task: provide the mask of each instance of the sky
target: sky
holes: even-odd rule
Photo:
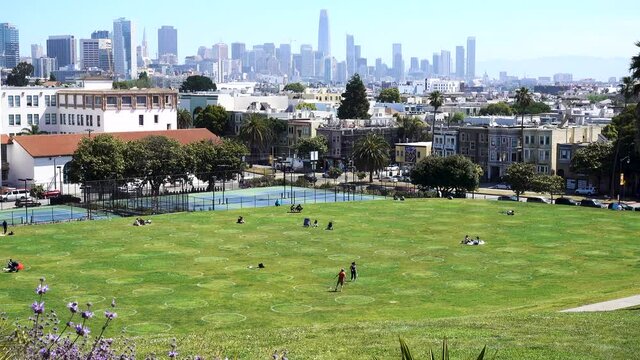
[[[640,4],[639,0],[611,0],[607,2],[592,0],[539,0],[535,1],[473,0],[442,1],[410,0],[392,2],[353,0],[276,0],[270,1],[250,0],[236,1],[192,0],[183,2],[162,0],[56,1],[31,0],[28,5],[41,11],[13,11],[6,5],[0,15],[0,22],[9,22],[19,27],[21,56],[30,56],[30,44],[39,43],[45,47],[48,35],[74,35],[78,38],[89,38],[93,30],[113,30],[113,19],[124,17],[136,22],[139,42],[142,38],[142,30],[146,28],[150,56],[154,57],[157,49],[157,29],[164,24],[178,28],[178,50],[180,59],[196,53],[200,45],[210,46],[219,42],[245,42],[249,50],[253,45],[267,42],[291,44],[294,53],[298,52],[301,44],[310,44],[317,49],[318,18],[321,9],[328,10],[332,55],[339,61],[345,60],[346,34],[353,34],[356,44],[362,46],[362,56],[368,58],[371,65],[379,56],[387,64],[391,64],[392,43],[401,43],[407,69],[410,57],[431,59],[433,53],[443,49],[451,51],[454,58],[456,45],[465,45],[468,36],[475,36],[477,43],[476,57],[478,62],[509,61],[560,56],[581,56],[628,59],[639,52],[634,43],[640,40],[640,24],[637,20]]]

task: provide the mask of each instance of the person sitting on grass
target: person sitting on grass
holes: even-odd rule
[[[298,212],[302,212],[303,208],[301,204],[298,204],[295,209],[297,213]]]
[[[508,210],[506,213],[506,215],[512,216],[515,215],[515,211],[513,210]]]
[[[314,220],[314,222],[312,226],[312,227],[317,228],[318,226],[318,220],[316,220],[318,219]]]
[[[332,221],[330,221],[327,226],[326,230],[333,230],[333,225]]]
[[[290,208],[290,212],[293,213],[295,210],[295,204],[292,204]]]
[[[481,241],[478,235],[474,241],[473,239],[473,245],[480,245]]]
[[[303,227],[310,227],[311,222],[309,218],[304,218],[303,225]]]
[[[469,236],[470,235],[465,235],[465,237],[461,242],[461,244],[468,244],[472,241]]]
[[[245,222],[244,218],[241,216],[239,216],[236,223],[239,224],[244,224]]]

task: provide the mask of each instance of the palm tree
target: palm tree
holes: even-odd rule
[[[177,113],[177,128],[180,129],[187,129],[191,127],[192,125],[192,117],[190,112],[186,109],[179,109]]]
[[[631,71],[631,78],[633,81],[632,94],[638,96],[636,95],[640,95],[640,53],[637,55],[632,57],[630,66],[629,70]],[[636,115],[640,117],[640,103],[636,108]],[[640,41],[634,44],[640,49]]]
[[[370,132],[364,137],[360,139],[354,144],[353,153],[353,158],[357,169],[369,172],[369,181],[373,182],[373,172],[383,168],[389,164],[390,156],[390,147],[387,141],[380,135]]]
[[[438,110],[444,103],[444,98],[443,94],[439,91],[435,91],[430,94],[428,98],[429,99],[429,103],[433,108],[434,106],[434,118],[431,125],[431,134],[433,140],[434,128],[435,130],[436,115]],[[434,149],[432,145],[431,152],[433,153]]]
[[[33,135],[44,134],[48,134],[48,132],[40,130],[39,127],[39,125],[35,124],[34,124],[27,127],[23,128],[21,132],[24,135]]]
[[[624,99],[624,107],[626,108],[628,104],[629,101],[633,95],[634,81],[630,76],[627,76],[622,78],[622,82],[619,86],[620,92]]]
[[[272,140],[273,136],[269,125],[264,117],[258,114],[252,113],[243,121],[239,131],[239,137],[248,144],[251,154],[257,153],[259,159],[261,159],[262,153],[266,145]]]
[[[411,116],[401,116],[397,118],[396,123],[399,128],[400,141],[415,141],[419,139],[423,129],[424,123],[419,118]]]
[[[524,157],[524,117],[528,106],[530,106],[533,101],[532,96],[527,87],[522,87],[516,91],[515,98],[516,104],[519,109],[522,116],[521,123],[521,129],[520,148],[521,152],[520,156],[520,160],[523,161]]]

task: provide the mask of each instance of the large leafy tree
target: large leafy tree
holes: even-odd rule
[[[13,68],[11,72],[7,77],[6,83],[10,86],[27,86],[29,83],[29,77],[33,75],[34,68],[32,65],[25,62],[20,62]]]
[[[203,140],[198,142],[192,143],[186,146],[186,153],[193,165],[193,170],[201,180],[207,181],[208,185],[207,191],[211,191],[216,179],[219,180],[231,180],[235,174],[242,172],[245,167],[242,158],[248,151],[246,147],[242,144],[232,140],[224,140],[218,144],[214,143],[210,140]]]
[[[314,151],[318,151],[318,156],[321,157],[328,152],[328,143],[327,139],[323,136],[315,136],[317,137],[299,139],[294,146],[294,150],[300,157],[305,158],[309,156],[310,152]]]
[[[411,182],[423,188],[433,188],[438,191],[444,196],[450,196],[453,192],[468,191],[474,191],[479,185],[479,181],[482,174],[482,169],[466,157],[459,155],[445,157],[439,157],[429,156],[418,162],[411,173]]]
[[[401,141],[417,141],[422,139],[423,135],[423,131],[425,126],[423,121],[416,117],[410,116],[401,116],[396,119],[396,124],[398,127],[398,135]]]
[[[366,89],[359,75],[358,74],[354,74],[346,85],[346,89],[342,96],[342,100],[337,115],[339,119],[367,119],[371,116],[368,114],[369,106],[369,101],[367,100]]]
[[[389,103],[397,103],[401,102],[401,99],[399,91],[397,87],[393,87],[395,88],[389,88],[381,90],[376,99],[378,102]]]
[[[629,76],[627,76],[622,78],[622,82],[619,86],[620,90],[620,94],[621,94],[624,100],[624,107],[626,108],[629,101],[633,96],[634,94],[634,80]]]
[[[149,183],[154,195],[159,195],[160,186],[167,181],[182,178],[186,179],[187,173],[192,171],[193,164],[186,155],[185,149],[178,141],[162,136],[149,136],[138,140],[128,142],[125,151],[125,176],[139,178]]]
[[[481,116],[502,115],[506,116],[510,116],[513,114],[513,110],[511,106],[510,106],[504,102],[497,102],[499,103],[490,104],[480,109],[479,114]]]
[[[515,193],[518,199],[521,194],[525,192],[533,189],[533,182],[536,175],[536,168],[534,164],[530,163],[512,163],[506,170],[506,181]]]
[[[179,109],[177,113],[177,128],[180,129],[187,129],[191,127],[193,123],[191,114],[190,113],[187,109]]]
[[[435,91],[431,93],[430,93],[428,97],[429,103],[434,109],[434,116],[431,125],[430,133],[432,137],[435,129],[436,117],[438,110],[444,103],[444,95],[439,91]],[[432,147],[432,154],[434,150]]]
[[[192,75],[187,78],[182,84],[180,88],[180,92],[186,92],[209,91],[214,91],[218,89],[215,84],[209,77],[198,75]]]
[[[543,174],[534,176],[532,183],[532,190],[541,193],[548,193],[552,201],[555,195],[563,193],[565,188],[565,182],[563,178],[559,176],[555,175],[550,175]]]
[[[266,147],[273,139],[273,133],[266,118],[259,114],[255,114],[251,113],[243,122],[239,131],[239,136],[248,146],[252,155],[257,155],[260,159]]]
[[[48,134],[48,132],[41,130],[40,131],[39,125],[35,124],[33,124],[28,127],[23,128],[21,132],[22,135],[33,135],[44,134]]]
[[[286,85],[285,84],[284,91],[290,91],[296,93],[303,93],[306,88],[304,85],[298,82],[294,82],[296,83],[290,83]]]
[[[70,164],[69,175],[71,182],[80,183],[87,181],[103,180],[122,177],[125,170],[125,156],[124,158],[125,143],[109,134],[100,134],[93,137],[83,137],[74,153]]]
[[[596,177],[599,189],[603,175],[604,176],[609,173],[613,159],[613,146],[611,143],[599,142],[594,142],[577,150],[571,160],[570,167],[572,171],[590,176]]]
[[[227,124],[228,115],[224,107],[217,105],[207,105],[204,109],[195,116],[194,122],[194,127],[199,128],[205,128],[214,133],[218,135],[222,135],[225,131]]]
[[[369,181],[373,182],[373,172],[380,170],[389,164],[390,158],[390,147],[387,141],[380,135],[371,132],[361,138],[354,144],[353,153],[353,158],[355,165],[358,169],[369,173]]]

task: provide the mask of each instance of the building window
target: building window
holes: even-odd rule
[[[146,106],[147,101],[147,97],[145,96],[137,96],[136,99],[136,103],[137,105]]]
[[[94,127],[93,126],[93,115],[87,115],[87,122],[88,126]]]
[[[33,119],[32,114],[27,114],[27,124],[29,125],[33,125]]]
[[[39,114],[33,114],[33,121],[35,125],[39,125]]]
[[[144,115],[139,115],[139,126],[144,126]]]
[[[57,96],[55,95],[51,95],[51,106],[56,106],[57,104]]]
[[[495,150],[492,150],[490,153],[490,160],[492,161],[496,161],[497,159],[497,155]]]
[[[49,95],[45,95],[44,98],[45,102],[45,106],[50,106],[51,102],[50,101],[50,97]]]
[[[571,151],[569,150],[561,150],[560,153],[560,159],[563,160],[570,160],[571,156]]]
[[[75,115],[73,114],[69,114],[69,125],[75,125]]]
[[[80,126],[84,126],[84,115],[80,114],[78,116],[78,125]]]
[[[55,114],[51,114],[51,121],[53,125],[56,125],[57,123],[57,114],[53,113]]]
[[[502,137],[501,140],[503,141],[501,141],[503,145],[507,144],[507,139],[508,141],[507,137]]]
[[[469,144],[469,148],[471,151],[475,151],[475,141],[471,141]]]
[[[496,139],[495,137],[491,137],[491,140],[490,145],[492,146],[496,146]]]
[[[159,115],[155,114],[154,117],[154,122],[155,124],[159,123]]]
[[[48,113],[44,115],[45,119],[45,125],[50,125],[51,122],[50,117],[50,113],[49,115]]]
[[[31,95],[27,95],[26,98],[27,99],[26,102],[26,106],[29,107],[33,106],[32,100],[32,96]]]
[[[14,116],[13,114],[9,114],[8,117],[9,124],[10,126],[14,125]]]
[[[530,150],[528,149],[524,149],[524,160],[527,161],[530,159]]]
[[[130,107],[132,104],[132,100],[131,96],[122,96],[121,98],[122,106],[125,107]]]
[[[14,96],[15,106],[15,107],[19,107],[21,106],[20,101],[20,96]]]
[[[16,114],[15,117],[15,125],[21,125],[21,116],[20,114]]]
[[[117,97],[113,96],[108,96],[107,99],[107,107],[116,107],[117,105]]]
[[[34,107],[38,107],[39,105],[39,99],[38,95],[34,95],[33,98],[33,105]]]
[[[12,96],[8,96],[8,106],[10,107],[14,107],[14,97]]]
[[[166,97],[165,95],[165,105],[171,105],[171,96],[167,95]]]
[[[93,106],[93,97],[92,95],[88,95],[86,96],[85,97],[84,104],[87,106]]]
[[[100,115],[97,115],[97,127],[100,127],[101,126],[101,122]]]
[[[152,105],[155,107],[159,106],[159,96],[152,96]]]
[[[547,174],[548,172],[548,166],[540,165],[538,166],[537,167],[537,172],[541,174]]]
[[[102,97],[100,96],[95,96],[94,99],[94,103],[96,107],[100,107],[102,104]]]

